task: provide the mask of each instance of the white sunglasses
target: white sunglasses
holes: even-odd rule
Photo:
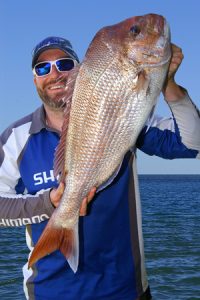
[[[71,58],[62,58],[52,61],[46,61],[40,62],[35,65],[33,69],[33,74],[38,77],[46,76],[46,75],[50,74],[52,70],[52,66],[55,65],[57,70],[60,72],[67,72],[71,70],[77,65],[77,61]]]

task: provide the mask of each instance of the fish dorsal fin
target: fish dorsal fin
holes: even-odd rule
[[[67,171],[65,168],[65,161],[66,145],[67,135],[69,120],[71,106],[72,98],[76,80],[80,68],[80,64],[74,68],[74,69],[70,71],[66,88],[67,88],[67,92],[66,96],[64,100],[65,109],[64,110],[64,120],[61,134],[60,141],[55,151],[54,160],[54,175],[55,177],[59,177],[58,180],[59,182],[64,181]]]

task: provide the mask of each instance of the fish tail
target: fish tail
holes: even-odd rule
[[[31,267],[40,259],[56,250],[60,250],[67,260],[70,266],[74,273],[77,271],[78,266],[79,250],[78,227],[78,221],[73,229],[70,229],[56,226],[51,224],[50,220],[42,234],[35,247],[29,259],[28,267]]]

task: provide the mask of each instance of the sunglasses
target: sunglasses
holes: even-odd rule
[[[40,62],[35,65],[33,69],[33,74],[39,77],[45,76],[51,73],[52,69],[52,66],[55,65],[57,70],[60,72],[67,72],[74,68],[77,63],[75,59],[74,61],[72,58],[61,58],[54,61],[48,61]]]

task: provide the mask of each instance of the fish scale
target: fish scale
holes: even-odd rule
[[[111,182],[119,168],[124,156],[128,150],[134,147],[138,136],[156,103],[164,82],[170,59],[170,37],[169,28],[164,18],[158,15],[150,14],[145,16],[133,17],[115,25],[105,27],[98,32],[91,43],[80,67],[75,83],[69,120],[69,124],[64,123],[68,131],[63,130],[62,136],[66,135],[66,142],[63,148],[64,154],[65,189],[59,205],[54,212],[36,246],[29,261],[29,266],[47,254],[59,248],[67,259],[69,264],[75,273],[78,267],[79,248],[78,227],[79,211],[83,199],[94,186],[100,188]],[[60,158],[61,149],[58,153]],[[57,166],[61,165],[59,160]]]

